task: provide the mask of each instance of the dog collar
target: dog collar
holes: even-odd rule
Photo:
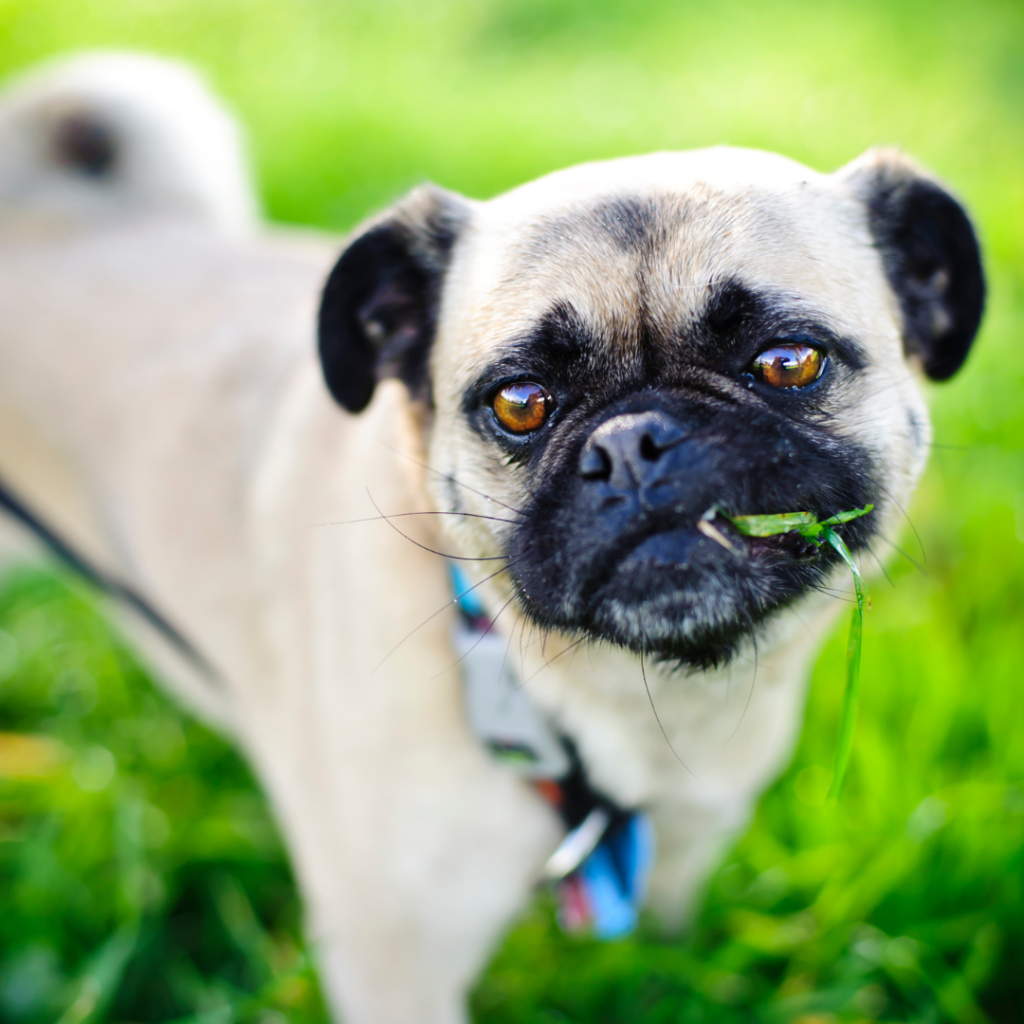
[[[462,672],[466,717],[475,735],[496,760],[523,777],[558,811],[568,833],[544,866],[544,876],[553,886],[559,906],[558,920],[565,931],[588,931],[599,938],[612,939],[634,931],[653,861],[654,834],[649,815],[639,809],[625,809],[591,785],[575,745],[530,698],[515,668],[509,642],[499,636],[463,570],[450,563],[451,580],[459,617],[452,636]]]

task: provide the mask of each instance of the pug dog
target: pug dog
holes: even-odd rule
[[[454,641],[458,607],[471,590],[521,694],[572,755],[575,770],[608,806],[645,812],[657,839],[647,904],[668,929],[685,925],[715,860],[790,756],[799,728],[808,668],[846,587],[837,555],[791,534],[749,539],[731,525],[737,515],[874,509],[839,529],[858,561],[883,559],[926,460],[931,434],[920,379],[946,380],[962,365],[980,323],[985,287],[977,239],[964,209],[943,185],[895,151],[872,151],[830,175],[765,152],[728,148],[624,158],[561,170],[484,203],[425,185],[339,242],[258,225],[232,131],[195,89],[145,91],[109,56],[36,78],[0,111],[0,139],[17,158],[0,173],[0,467],[9,511],[78,552],[99,579],[136,597],[122,614],[175,692],[238,742],[271,798],[304,894],[308,933],[332,1007],[349,1024],[462,1024],[467,989],[565,841],[565,820],[539,787],[494,758],[466,715],[462,682],[473,655]],[[212,149],[189,126],[220,124]],[[469,580],[452,594],[451,563]],[[183,103],[211,116],[180,117]]]

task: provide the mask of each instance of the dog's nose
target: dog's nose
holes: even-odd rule
[[[650,411],[616,416],[602,424],[589,438],[581,453],[578,466],[579,475],[585,480],[606,482],[616,489],[639,490],[653,481],[663,455],[685,439],[685,432],[674,420],[662,412]]]

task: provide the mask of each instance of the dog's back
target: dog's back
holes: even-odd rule
[[[333,249],[308,240],[257,237],[258,210],[237,125],[191,71],[177,64],[132,54],[96,54],[53,63],[13,83],[0,104],[0,479],[9,492],[101,571],[159,596],[160,611],[186,632],[204,632],[194,594],[205,587],[209,601],[223,606],[226,591],[240,587],[239,455],[254,458],[278,392],[311,349],[312,308]],[[204,683],[184,683],[190,702],[224,727],[228,716]],[[177,579],[181,566],[197,558],[209,569],[204,581]],[[2,518],[6,548],[23,546],[25,531],[13,530]],[[189,560],[164,542],[168,534],[195,551]],[[165,645],[158,634],[149,645],[159,659]],[[206,618],[211,637],[231,634]]]
[[[423,519],[402,520],[401,530],[310,529],[314,524],[367,516],[368,492],[388,510],[429,509],[423,486],[421,423],[401,385],[384,381],[370,409],[357,418],[338,410],[325,389],[315,350],[316,309],[339,243],[250,228],[254,206],[230,121],[181,69],[119,57],[73,63],[26,81],[0,109],[0,253],[0,484],[100,569],[139,593],[213,670],[197,670],[153,623],[133,613],[129,624],[168,683],[208,720],[237,736],[276,807],[300,883],[327,990],[355,1021],[463,1021],[463,993],[499,932],[524,900],[559,834],[554,811],[491,759],[466,727],[450,634],[450,581]],[[161,88],[139,88],[132,67],[162,80]]]

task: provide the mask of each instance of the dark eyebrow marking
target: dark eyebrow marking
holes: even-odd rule
[[[599,354],[596,340],[572,304],[566,300],[555,303],[538,321],[532,330],[502,346],[503,356],[486,366],[466,391],[463,406],[467,412],[476,406],[486,392],[495,382],[504,378],[537,375],[539,383],[557,380],[571,386],[575,381],[583,382]]]
[[[863,369],[867,364],[867,355],[859,343],[837,332],[827,324],[827,317],[799,308],[793,297],[781,292],[756,290],[732,278],[709,284],[709,299],[689,330],[700,343],[719,354],[741,358],[752,354],[751,348],[778,338],[792,338],[819,342],[826,345],[853,370]]]
[[[759,319],[763,320],[769,315],[770,305],[767,297],[733,279],[709,284],[710,295],[698,322],[698,328],[713,335],[735,334]]]

